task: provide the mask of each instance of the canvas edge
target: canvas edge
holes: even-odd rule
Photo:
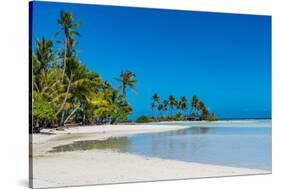
[[[29,173],[28,186],[29,188],[33,188],[33,160],[32,156],[33,152],[32,143],[32,45],[33,25],[33,2],[31,1],[28,2],[28,6],[29,18],[28,17],[29,23],[28,24],[29,29],[28,34],[29,34],[28,38],[29,38],[28,42],[29,48],[28,53],[29,53],[28,57],[29,55],[28,76],[29,80],[28,84],[29,92],[28,96],[29,98],[28,104],[29,112],[29,119],[28,117],[29,123],[29,167]]]

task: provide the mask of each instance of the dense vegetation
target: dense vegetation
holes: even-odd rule
[[[98,124],[109,123],[114,124],[118,122],[126,121],[132,109],[126,98],[127,89],[135,90],[134,86],[137,81],[134,73],[130,71],[122,71],[116,80],[120,82],[120,86],[115,88],[109,83],[101,78],[99,74],[89,70],[80,61],[78,56],[79,52],[76,48],[77,40],[80,34],[77,30],[81,23],[75,22],[71,13],[62,11],[58,20],[58,31],[54,40],[49,40],[44,38],[40,39],[36,39],[36,46],[32,53],[32,76],[33,84],[32,89],[33,127],[33,131],[38,131],[43,127],[63,126],[67,123],[92,124]]]
[[[169,121],[192,120],[201,120],[216,121],[217,117],[212,113],[210,114],[204,102],[199,100],[197,96],[193,95],[191,102],[188,102],[187,97],[183,96],[178,100],[173,96],[169,96],[168,99],[165,99],[161,101],[160,97],[156,92],[152,97],[151,109],[155,111],[155,116],[151,117],[143,116],[141,116],[135,121],[140,122],[163,121]]]

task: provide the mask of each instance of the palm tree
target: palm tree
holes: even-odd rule
[[[110,123],[113,124],[118,123],[116,122],[127,120],[127,116],[132,112],[132,108],[130,106],[127,101],[124,100],[124,96],[123,95],[119,95],[118,90],[113,89],[109,89],[112,91],[110,97],[109,101],[110,103],[111,110],[112,110],[110,114]]]
[[[124,96],[119,94],[118,90],[115,89],[110,86],[109,87],[99,92],[91,98],[91,102],[94,106],[94,115],[99,121],[97,122],[102,123],[107,122],[111,124],[114,124],[120,121],[124,121],[127,120],[127,116],[132,112],[132,108],[131,108],[126,100],[124,100]]]
[[[126,96],[127,91],[126,93],[127,86],[134,92],[136,92],[135,85],[135,83],[138,81],[134,78],[136,77],[135,73],[134,73],[131,71],[125,71],[121,72],[121,73],[119,78],[117,78],[115,79],[121,83],[121,86],[118,88],[122,89],[122,94],[123,94],[125,98]]]
[[[167,111],[167,107],[169,103],[165,98],[165,101],[164,99],[162,103],[163,105],[163,110],[166,112]]]
[[[195,94],[192,98],[191,107],[192,107],[192,111],[190,112],[194,113],[194,110],[196,112],[198,108],[199,104],[198,105],[199,101],[198,98]]]
[[[50,95],[52,90],[57,89],[51,82],[55,81],[54,77],[52,77],[54,72],[52,67],[55,62],[55,54],[53,51],[53,43],[45,38],[40,39],[42,40],[36,39],[36,48],[32,55],[32,85],[33,89],[32,94],[32,104],[33,116],[32,121],[33,125],[32,130],[39,133],[41,127],[49,124],[56,119],[52,105],[50,101]]]
[[[71,41],[72,40],[74,35],[78,35],[80,34],[76,31],[74,29],[80,26],[80,24],[79,22],[75,23],[73,21],[73,17],[71,13],[69,12],[61,11],[60,13],[60,17],[58,20],[58,24],[59,24],[61,28],[60,29],[57,33],[63,32],[64,36],[63,45],[64,43],[63,58],[63,69],[62,80],[63,78],[65,73],[67,61],[67,53],[68,45]]]
[[[159,110],[160,116],[162,116],[162,112],[164,107],[163,104],[159,104],[157,108],[158,112]]]
[[[156,92],[152,97],[152,101],[151,106],[152,110],[156,109],[159,105],[160,97]]]
[[[80,34],[74,29],[80,26],[79,22],[75,24],[71,13],[62,11],[58,20],[61,29],[56,34],[62,33],[63,38],[61,41],[62,45],[61,50],[54,51],[52,41],[41,39],[43,40],[36,39],[36,47],[32,53],[32,69],[33,89],[32,97],[34,116],[32,120],[35,126],[39,128],[43,126],[53,125],[57,121],[59,125],[63,125],[67,122],[84,123],[82,124],[95,123],[102,123],[106,122],[115,123],[121,121],[127,120],[128,115],[133,111],[125,97],[128,87],[134,91],[134,87],[136,82],[134,73],[129,71],[122,72],[117,80],[121,82],[121,86],[117,88],[113,88],[111,84],[101,79],[99,75],[94,72],[90,71],[82,65],[76,54],[75,46],[77,42],[75,36]],[[58,57],[60,61],[55,60]],[[122,94],[119,93],[122,88]]]
[[[55,53],[53,51],[53,45],[52,41],[47,40],[44,38],[41,39],[43,40],[36,39],[36,49],[34,53],[33,54],[32,61],[33,59],[32,65],[33,63],[33,85],[35,89],[39,92],[41,92],[42,91],[44,87],[44,83],[47,71],[55,57]]]
[[[209,113],[205,105],[201,100],[199,103],[199,109],[201,113],[200,117],[202,117],[200,118],[204,120],[208,118],[209,114]]]
[[[153,98],[153,101],[156,101],[154,102],[159,103],[160,97],[157,93],[155,93],[152,98]]]
[[[70,89],[71,83],[74,77],[73,70],[79,61],[75,58],[75,53],[74,55],[75,50],[73,49],[76,43],[75,39],[74,41],[74,36],[79,34],[78,32],[73,29],[76,28],[80,26],[80,23],[74,23],[72,14],[69,12],[61,11],[60,13],[60,17],[58,20],[58,24],[60,25],[60,29],[56,34],[56,35],[60,33],[61,32],[63,32],[64,36],[63,43],[64,44],[63,51],[62,60],[63,69],[61,81],[64,83],[64,78],[66,71],[67,73],[67,78],[66,90],[63,101],[62,102],[60,106],[56,112],[56,116],[57,115],[61,114],[61,118],[60,125],[63,124],[65,111],[64,111],[68,96],[69,96]]]
[[[180,109],[183,111],[181,112],[185,112],[187,108],[187,98],[184,96],[182,96],[180,100]]]
[[[61,104],[56,112],[56,116],[60,115],[61,113],[61,120],[59,124],[59,125],[63,125],[63,123],[65,111],[64,111],[67,100],[69,96],[71,84],[74,80],[74,79],[77,69],[79,69],[80,63],[78,59],[72,54],[74,52],[70,49],[73,49],[73,45],[75,45],[75,40],[73,39],[71,39],[67,45],[69,45],[68,46],[67,50],[68,54],[67,58],[68,66],[63,68],[63,72],[62,75],[66,74],[64,75],[68,76],[66,77],[67,83],[65,84],[66,88],[65,90],[64,97]],[[61,81],[64,82],[64,80]],[[64,77],[63,75],[62,77]]]
[[[73,77],[70,90],[69,89],[69,94],[71,94],[69,99],[71,102],[73,109],[65,120],[60,120],[62,121],[64,125],[78,110],[87,105],[87,100],[94,94],[92,93],[97,93],[97,89],[103,87],[103,84],[101,78],[95,73],[89,71],[84,65],[78,64],[77,64],[75,68],[76,69],[72,69]],[[74,66],[71,67],[74,68]]]
[[[198,114],[200,110],[200,103],[199,99],[197,99],[195,105],[196,114]]]
[[[201,110],[206,108],[204,102],[200,101],[199,102],[199,106],[198,107],[200,111],[201,111]]]
[[[175,97],[172,102],[174,107],[177,109],[179,109],[179,103]]]
[[[175,98],[173,96],[169,96],[169,105],[171,116],[172,116],[174,106],[176,106],[177,102]]]

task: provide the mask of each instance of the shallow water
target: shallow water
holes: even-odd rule
[[[171,159],[189,162],[205,163],[219,165],[224,165],[236,167],[242,167],[269,170],[271,170],[271,130],[272,132],[270,120],[255,121],[242,121],[211,123],[194,123],[191,128],[165,132],[155,133],[140,134],[128,137],[111,138],[104,141],[80,141],[67,145],[55,147],[52,152],[70,151],[100,149],[108,149],[123,152],[127,152],[140,155],[155,157],[166,159]],[[174,125],[187,125],[184,123],[174,123]]]

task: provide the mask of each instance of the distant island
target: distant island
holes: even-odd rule
[[[213,113],[210,114],[204,102],[199,100],[197,96],[195,95],[193,96],[191,101],[189,103],[185,96],[183,96],[178,100],[173,96],[169,96],[168,99],[161,100],[160,96],[156,93],[152,96],[152,100],[151,107],[155,112],[155,116],[144,116],[144,115],[137,118],[136,122],[141,123],[147,122],[168,121],[187,121],[203,120],[214,121],[218,120],[217,116]]]
[[[58,31],[53,35],[56,36],[52,40],[44,38],[40,39],[36,38],[36,47],[32,52],[32,78],[33,82],[32,89],[32,114],[33,118],[32,132],[39,132],[41,128],[50,127],[58,127],[63,126],[68,123],[83,125],[91,125],[114,124],[128,122],[128,116],[134,111],[127,99],[126,94],[129,89],[136,92],[135,85],[137,82],[135,73],[129,70],[122,71],[115,79],[121,84],[115,87],[110,83],[102,79],[101,75],[88,69],[85,65],[83,65],[78,57],[79,50],[75,48],[78,42],[77,37],[81,34],[76,30],[81,26],[80,22],[75,22],[71,12],[61,11],[60,16],[57,21],[58,25]],[[214,114],[210,114],[203,102],[199,100],[197,96],[193,96],[192,101],[188,102],[185,96],[178,100],[172,96],[161,101],[159,94],[154,94],[152,100],[151,108],[156,111],[154,116],[140,116],[135,122],[173,121],[180,120],[206,120],[213,121],[218,119]]]

